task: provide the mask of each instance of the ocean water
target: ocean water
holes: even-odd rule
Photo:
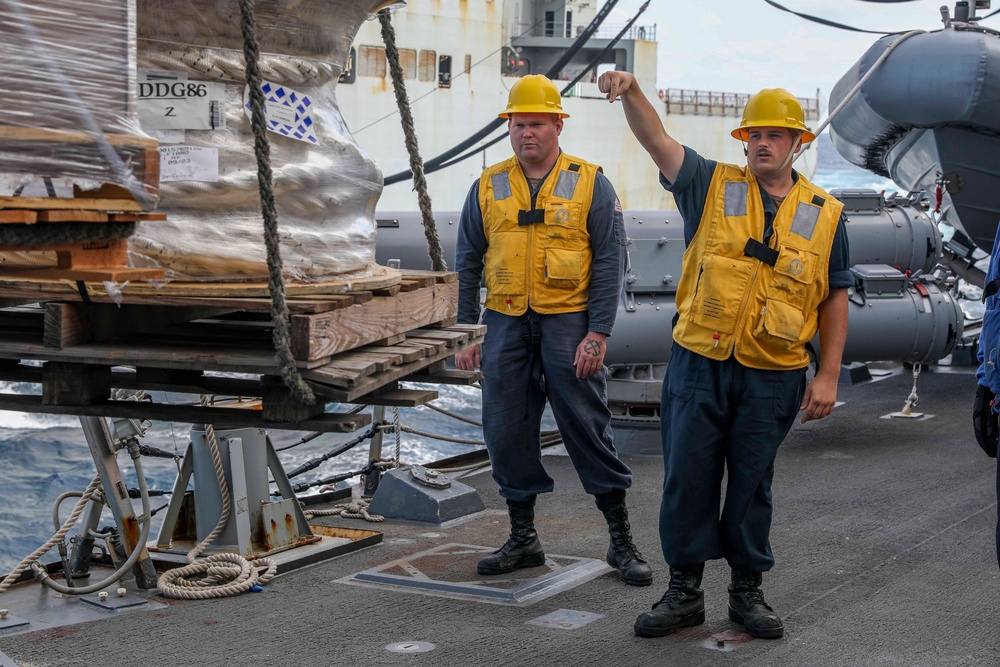
[[[0,472],[0,571],[7,572],[54,533],[53,504],[60,493],[83,490],[94,475],[93,462],[77,418],[0,411],[0,458],[5,464]],[[824,188],[866,188],[895,191],[897,187],[885,179],[851,165],[837,155],[825,134],[818,139],[819,159],[814,181]],[[480,440],[480,428],[445,416],[426,407],[399,409],[401,424],[418,430],[466,440]],[[401,438],[401,461],[421,464],[471,450],[473,445],[446,442],[405,432]],[[480,401],[478,387],[435,386],[441,395],[434,405],[478,422]],[[189,439],[190,424],[154,422],[142,442],[181,456]],[[328,434],[279,454],[287,470],[325,453],[357,434]],[[318,479],[345,471],[358,470],[368,462],[368,442],[293,480],[297,482]],[[171,490],[177,470],[174,460],[143,458],[143,464],[150,489]],[[302,432],[274,431],[270,433],[277,449],[293,444],[307,434]],[[0,392],[37,393],[41,390],[32,385],[0,383]],[[137,486],[128,456],[121,454],[118,458],[129,487]],[[383,452],[386,458],[394,453],[395,437],[386,435]],[[163,496],[152,498],[153,509],[166,505],[168,498]],[[63,503],[62,518],[66,518],[74,503],[73,498]],[[555,428],[551,416],[547,415],[542,428]],[[154,517],[153,536],[158,528],[160,516]],[[102,525],[113,523],[108,511]],[[392,410],[387,408],[387,418],[392,419]],[[54,552],[44,560],[54,560]]]

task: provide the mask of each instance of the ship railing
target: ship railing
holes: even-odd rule
[[[622,37],[622,39],[656,42],[656,34],[657,26],[655,23],[651,25],[631,26]],[[593,36],[594,39],[612,39],[618,36],[626,24],[602,24],[598,29]],[[582,32],[585,26],[577,26],[577,37]]]
[[[675,88],[659,89],[659,97],[665,103],[667,114],[740,116],[751,94],[709,91]],[[820,103],[818,98],[798,98],[807,120],[817,120],[820,115]]]

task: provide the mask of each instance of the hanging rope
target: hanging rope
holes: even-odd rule
[[[316,400],[312,391],[299,374],[290,346],[290,317],[286,301],[278,234],[277,216],[272,186],[272,175],[269,143],[266,134],[266,120],[264,112],[265,97],[261,89],[262,77],[259,66],[260,55],[252,0],[240,0],[241,25],[244,41],[244,54],[251,110],[251,124],[253,132],[258,169],[258,182],[260,193],[269,276],[268,282],[272,299],[271,314],[273,325],[273,338],[280,372],[285,385],[291,392],[293,398],[301,404],[312,405]]]
[[[447,271],[447,265],[443,257],[443,251],[431,210],[431,200],[428,193],[423,163],[420,154],[408,97],[406,92],[400,58],[388,8],[378,12],[382,37],[384,41],[396,99],[399,110],[414,183],[418,198],[418,204],[421,214],[433,271]]]

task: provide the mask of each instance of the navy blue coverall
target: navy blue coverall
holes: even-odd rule
[[[793,424],[805,392],[805,369],[773,371],[747,368],[731,357],[721,361],[709,359],[674,343],[661,396],[661,428],[665,475],[660,518],[660,537],[665,561],[672,567],[696,566],[713,559],[725,558],[733,568],[755,573],[769,571],[774,563],[769,537],[772,514],[771,486],[777,449]],[[674,184],[660,175],[661,184],[674,195],[685,224],[685,246],[691,242],[700,223],[716,162],[705,158],[685,146],[685,158]],[[849,251],[843,217],[835,234],[829,265],[829,289],[846,288],[855,284],[849,270]],[[769,242],[776,208],[769,194],[760,188],[765,211],[764,244]],[[728,473],[724,506],[719,495],[724,472]]]
[[[531,501],[537,494],[551,492],[555,484],[542,465],[539,431],[547,397],[566,448],[586,493],[597,496],[599,508],[609,507],[623,500],[625,491],[631,484],[631,469],[618,459],[613,445],[604,368],[588,378],[578,379],[573,365],[577,347],[589,331],[610,335],[615,321],[624,276],[625,234],[622,215],[613,186],[601,172],[597,174],[587,225],[593,257],[587,312],[539,314],[529,308],[524,315],[512,316],[486,309],[482,320],[488,327],[482,350],[482,375],[483,430],[495,480],[503,498],[517,502]],[[469,192],[461,217],[455,266],[459,274],[459,323],[477,323],[480,318],[480,289],[487,246],[477,180]]]

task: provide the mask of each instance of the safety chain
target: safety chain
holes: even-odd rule
[[[917,383],[921,370],[921,364],[915,364],[913,368],[913,382],[910,395],[908,397],[901,411],[903,415],[908,416],[910,415],[918,400],[917,389]]]

